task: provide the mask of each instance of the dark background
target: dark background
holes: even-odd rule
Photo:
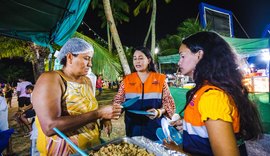
[[[241,28],[239,24],[240,23],[251,39],[252,38],[260,38],[264,30],[266,25],[270,24],[270,0],[200,0],[172,0],[172,3],[167,4],[162,0],[157,0],[156,34],[157,41],[163,38],[168,34],[172,34],[176,33],[176,29],[186,18],[196,18],[199,12],[199,3],[202,2],[227,10],[232,11],[235,17],[233,21],[235,37],[242,38],[247,38],[244,32]],[[130,6],[130,22],[119,25],[117,27],[121,41],[124,46],[130,46],[134,47],[142,45],[149,25],[151,13],[145,15],[145,9],[136,17],[134,17],[133,12],[135,5],[133,0],[129,0],[128,2]],[[97,14],[97,10],[92,10],[90,5],[89,8],[85,15],[83,21],[87,23],[90,27],[92,29],[106,41],[107,40],[106,33],[106,28],[101,29],[101,21]],[[15,64],[31,70],[32,68],[31,63],[24,62],[23,59],[15,58],[17,59],[1,59],[0,64],[7,64],[5,65]],[[92,38],[95,38],[94,33],[85,26],[83,24],[77,29]],[[258,58],[249,58],[249,62],[253,62],[258,65],[259,68],[265,68],[265,63]],[[32,73],[25,73],[25,77],[31,81],[33,81]],[[0,72],[0,83],[1,81],[1,70]],[[236,18],[239,22],[237,24]]]
[[[260,38],[266,25],[270,23],[270,0],[202,0],[172,0],[172,2],[168,4],[165,3],[164,0],[157,0],[156,34],[158,40],[162,39],[168,34],[172,34],[176,33],[176,29],[179,24],[188,18],[196,18],[199,12],[199,3],[202,2],[227,10],[231,11],[248,34],[250,38]],[[133,12],[135,6],[133,0],[129,0],[128,2],[130,5],[130,22],[121,24],[117,26],[118,31],[123,45],[136,47],[137,46],[142,45],[145,36],[148,29],[151,13],[146,15],[144,10],[136,17],[134,17]],[[98,34],[106,41],[106,28],[101,29],[101,20],[97,16],[97,10],[92,10],[90,6],[83,20]],[[235,37],[242,38],[248,38],[237,22],[235,17],[233,23],[234,27]],[[84,26],[80,26],[79,31],[83,31],[87,35],[93,38],[93,32],[89,32]]]

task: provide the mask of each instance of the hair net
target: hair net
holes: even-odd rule
[[[93,46],[85,41],[85,40],[78,38],[72,38],[68,40],[63,46],[59,52],[56,57],[60,61],[68,54],[66,53],[79,54],[88,53],[90,50],[92,56],[94,52]]]

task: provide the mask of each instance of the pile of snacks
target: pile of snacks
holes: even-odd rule
[[[97,151],[91,151],[89,154],[89,155],[98,156],[110,155],[111,156],[145,156],[154,156],[154,154],[152,154],[146,151],[146,149],[144,149],[136,145],[129,143],[123,142],[119,144],[109,144],[106,146],[102,147]]]

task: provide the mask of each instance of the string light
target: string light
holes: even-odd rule
[[[82,21],[81,25],[85,25],[88,29],[91,33],[92,32],[95,37],[99,40],[107,45],[108,45],[108,42],[105,40],[92,29],[90,27],[86,22]],[[122,46],[127,48],[125,49],[127,50],[130,48],[126,46]]]
[[[105,40],[92,29],[91,30],[90,26],[85,22],[83,20],[81,24],[86,26],[90,32],[92,32],[95,37],[103,43],[105,43],[107,46],[108,44],[106,40]]]

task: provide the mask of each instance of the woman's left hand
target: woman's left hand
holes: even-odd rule
[[[155,119],[158,115],[158,111],[156,109],[152,108],[152,109],[147,110],[147,112],[150,112],[154,114],[155,115],[146,115],[151,119]]]
[[[105,130],[104,128],[106,135],[107,133],[108,138],[109,137],[112,131],[112,127],[111,120],[107,119],[104,119],[100,121],[101,127],[102,130],[104,125]]]

